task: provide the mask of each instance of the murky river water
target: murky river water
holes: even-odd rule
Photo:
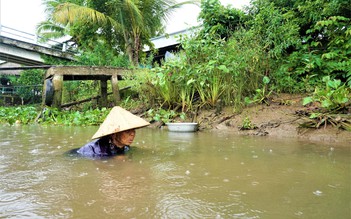
[[[138,130],[133,149],[128,155],[102,160],[94,160],[66,155],[66,151],[79,147],[86,143],[98,127],[78,127],[2,126],[0,132],[0,218],[136,218],[309,218],[351,218],[351,176],[350,149],[349,145],[340,146],[320,145],[288,139],[275,140],[263,137],[250,137],[230,135],[225,133],[176,133],[146,128]]]

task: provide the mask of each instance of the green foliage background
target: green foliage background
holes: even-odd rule
[[[42,87],[44,75],[44,70],[33,69],[31,70],[26,70],[22,72],[20,76],[13,84],[19,86],[18,90],[16,91],[19,96],[26,102],[24,103],[37,103],[41,102],[41,97]]]
[[[176,108],[180,106],[183,111],[192,110],[199,107],[217,107],[222,104],[233,107],[234,111],[239,111],[248,103],[268,102],[270,94],[279,92],[292,93],[304,93],[308,94],[314,91],[315,87],[323,85],[323,78],[327,76],[332,80],[339,80],[347,94],[351,87],[351,38],[350,34],[351,10],[351,4],[344,0],[330,1],[326,0],[310,1],[255,0],[243,11],[234,8],[222,6],[218,0],[202,0],[200,18],[203,22],[203,28],[192,37],[181,36],[182,51],[172,60],[165,61],[161,66],[153,69],[153,73],[148,84],[150,92],[150,99],[155,99],[154,103],[167,108]],[[351,104],[349,100],[345,103],[347,107]]]

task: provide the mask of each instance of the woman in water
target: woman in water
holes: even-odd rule
[[[113,107],[112,109],[106,118],[92,138],[93,140],[77,150],[77,153],[84,156],[95,157],[114,156],[112,155],[122,154],[129,150],[132,143],[135,137],[137,128],[148,126],[150,123],[139,117],[120,107]]]

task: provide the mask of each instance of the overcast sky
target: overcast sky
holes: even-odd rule
[[[42,0],[0,0],[0,24],[18,30],[28,33],[34,34],[36,25],[41,21],[45,20],[45,16],[44,9],[42,5]],[[198,6],[187,5],[182,8],[177,10],[173,15],[171,19],[167,23],[166,33],[170,33],[185,29],[187,27],[193,26],[197,24],[197,17],[200,10]],[[230,4],[236,8],[240,8],[244,5],[249,4],[250,0],[221,0],[222,4],[226,5]]]

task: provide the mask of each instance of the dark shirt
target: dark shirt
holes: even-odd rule
[[[131,148],[129,146],[125,146],[122,148],[120,148],[111,143],[108,137],[102,137],[102,138],[92,141],[88,143],[82,147],[77,150],[77,153],[84,156],[95,157],[113,156],[114,155],[123,154]]]

